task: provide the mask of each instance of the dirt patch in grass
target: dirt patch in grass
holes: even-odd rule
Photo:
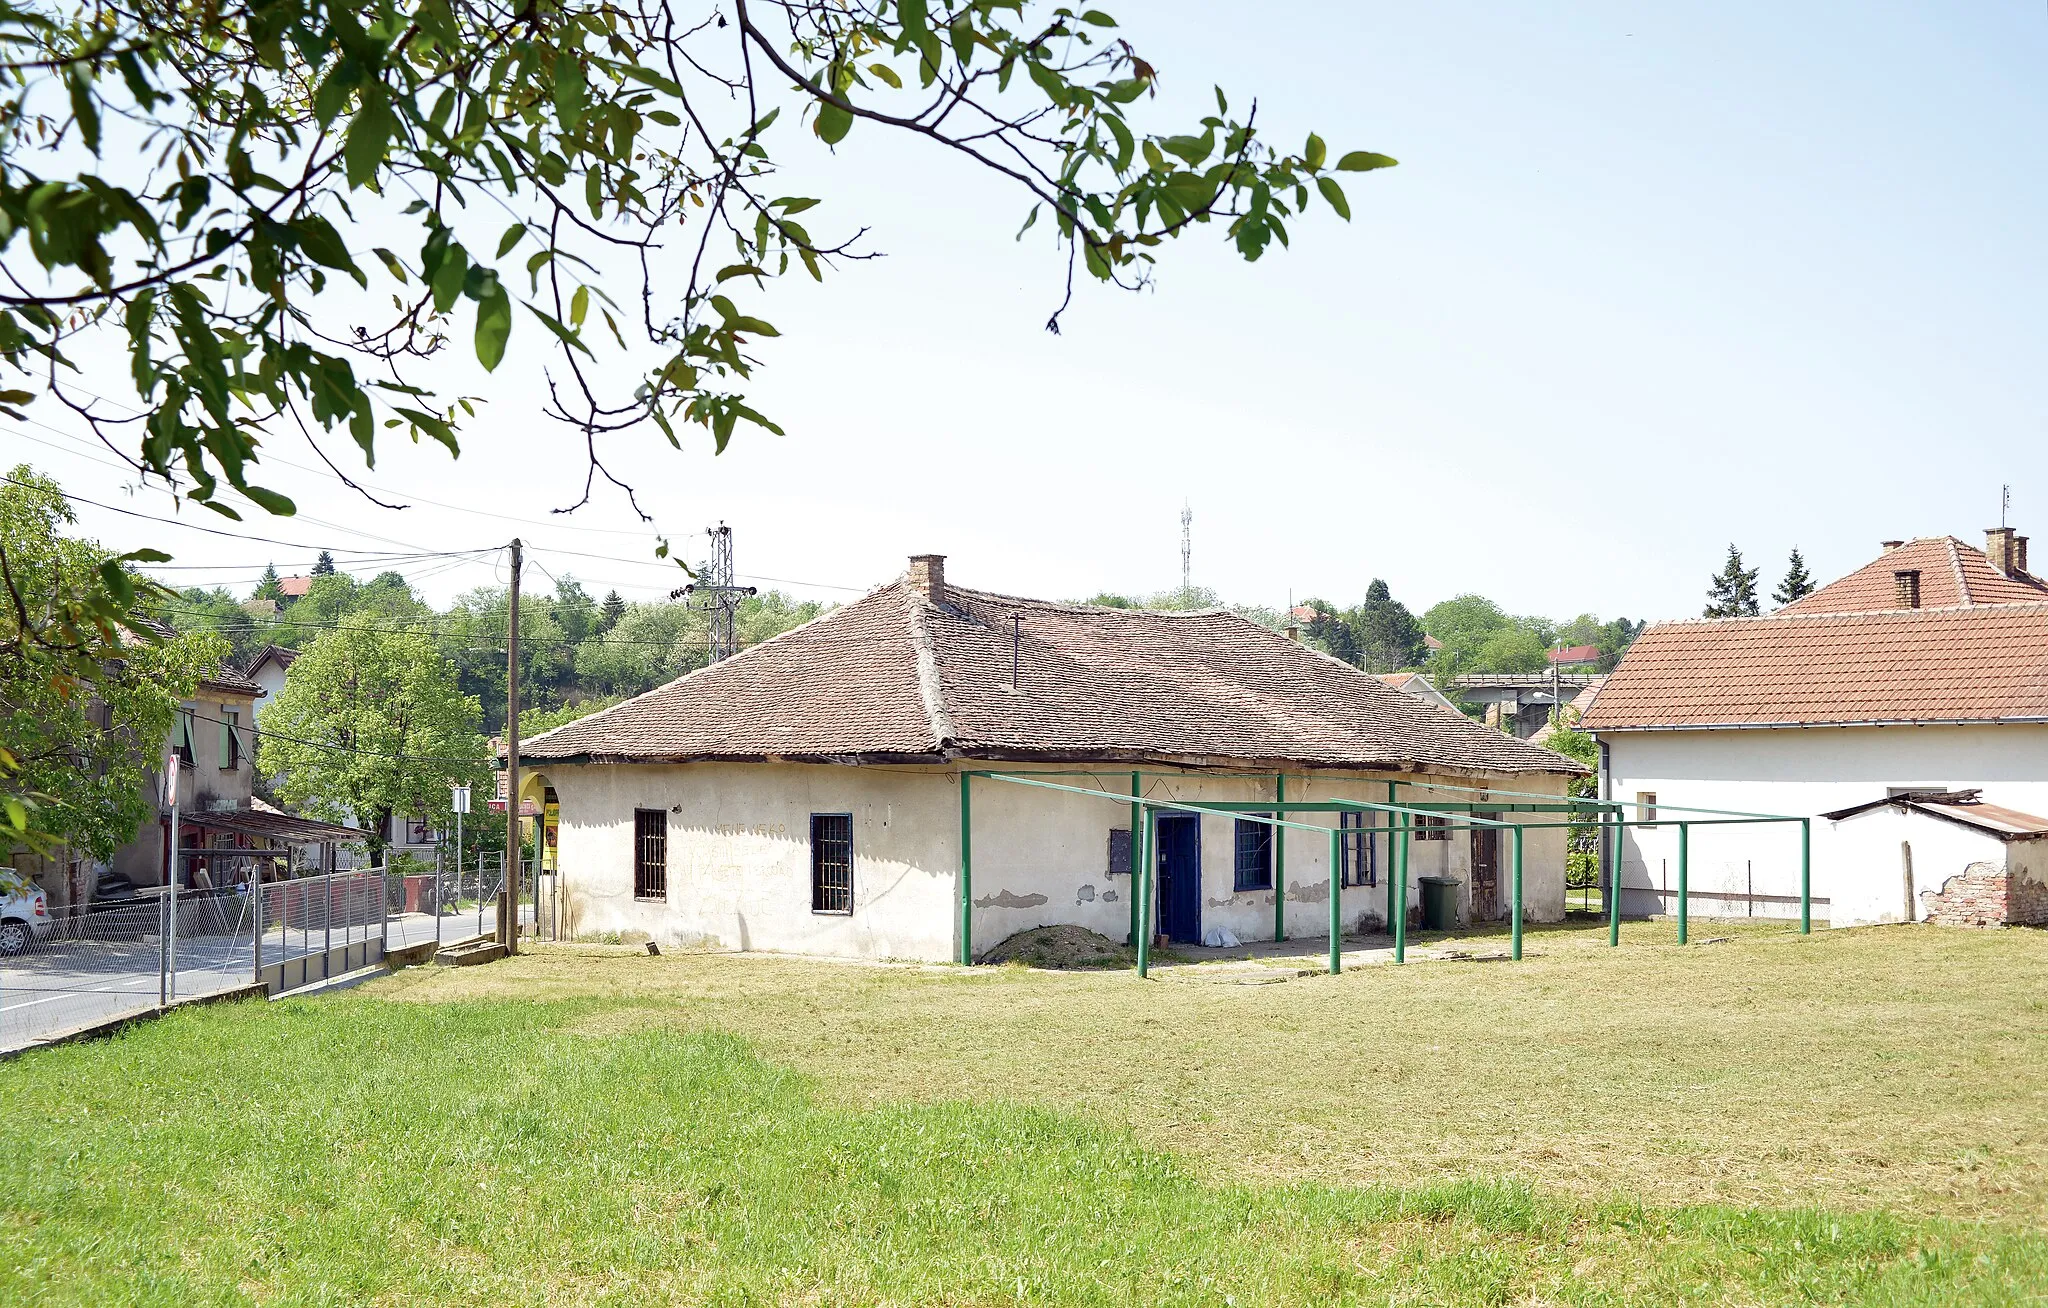
[[[1133,949],[1101,934],[1074,925],[1057,925],[1036,928],[1015,934],[987,951],[980,961],[986,964],[1018,963],[1028,967],[1053,970],[1100,970],[1129,968],[1135,964]]]
[[[1516,964],[1411,963],[1265,986],[1142,983],[1126,972],[851,967],[763,956],[622,957],[548,948],[485,968],[404,972],[358,993],[429,1002],[512,996],[674,1012],[681,1027],[733,1031],[774,1061],[811,1074],[826,1097],[845,1103],[1023,1101],[1122,1125],[1212,1177],[1414,1185],[1502,1177],[1596,1201],[1622,1195],[1647,1204],[1817,1205],[2048,1222],[2048,932],[1964,932],[1911,926],[1798,935],[1745,929],[1713,948],[1676,947],[1669,923],[1628,925],[1621,950],[1606,949],[1604,926],[1531,932],[1531,956]],[[1456,945],[1491,951],[1499,940],[1467,934]]]

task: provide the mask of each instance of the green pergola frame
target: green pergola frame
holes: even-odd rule
[[[1298,828],[1329,839],[1329,972],[1341,972],[1341,840],[1348,830],[1293,821],[1282,814],[1365,812],[1390,814],[1389,825],[1364,829],[1389,838],[1388,911],[1396,964],[1405,962],[1407,882],[1412,832],[1422,828],[1417,818],[1439,819],[1433,830],[1506,830],[1511,832],[1511,958],[1523,955],[1523,844],[1525,831],[1600,826],[1600,848],[1612,856],[1613,877],[1608,892],[1609,945],[1620,945],[1620,834],[1627,828],[1677,825],[1679,837],[1678,942],[1688,944],[1690,827],[1798,823],[1801,829],[1801,934],[1811,933],[1811,818],[1660,804],[1658,809],[1705,815],[1677,820],[1624,818],[1629,801],[1570,797],[1391,778],[1386,802],[1348,800],[1286,801],[1286,774],[1130,770],[1130,798],[1107,790],[1044,780],[1048,776],[1122,781],[1126,774],[1090,770],[1006,771],[974,768],[960,773],[959,963],[972,964],[972,832],[971,783],[975,777],[1129,804],[1132,836],[1131,932],[1138,976],[1148,976],[1156,883],[1156,822],[1163,813],[1209,814],[1259,822],[1274,828],[1275,940],[1285,941],[1285,831]],[[1154,801],[1143,796],[1145,777],[1274,781],[1274,801]],[[1399,801],[1401,786],[1486,796],[1485,800]],[[1477,816],[1481,809],[1489,813],[1590,814],[1595,820],[1509,821]]]

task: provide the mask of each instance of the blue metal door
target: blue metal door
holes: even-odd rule
[[[1160,930],[1173,941],[1199,945],[1201,940],[1200,818],[1194,814],[1166,814],[1158,819],[1159,875],[1158,906]]]

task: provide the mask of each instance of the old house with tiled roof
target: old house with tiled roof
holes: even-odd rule
[[[1931,828],[1917,853],[1910,839],[1876,857],[1865,834],[1879,827],[1867,806],[1890,796],[1965,794],[1989,811],[2048,815],[2048,583],[2027,571],[2027,539],[2004,527],[1990,531],[1982,551],[1952,537],[1887,542],[1873,562],[1766,617],[1670,622],[1644,633],[1588,708],[1581,724],[1602,743],[1604,795],[1636,803],[1639,816],[1675,804],[1814,818],[1812,865],[1818,914],[1838,924],[1956,918],[1948,901],[1983,873],[1930,856],[1934,847],[1958,847],[1948,828]],[[1797,911],[1799,853],[1796,827],[1731,827],[1694,829],[1689,872],[1695,911],[1784,916]],[[1675,886],[1676,829],[1667,824],[1629,832],[1621,865],[1624,911],[1668,910]],[[1885,820],[1923,826],[1945,819],[1930,809],[1890,809]],[[2048,910],[2048,893],[2035,900],[2025,891],[2012,897],[2017,921]]]
[[[973,772],[1035,773],[1101,792],[1100,797],[974,778],[968,948],[976,955],[1021,929],[1072,923],[1124,940],[1131,924],[1129,786],[1134,772],[1150,798],[1248,803],[1335,797],[1383,800],[1389,780],[1559,796],[1579,767],[1567,759],[1484,727],[1228,612],[1158,613],[1021,599],[948,585],[940,556],[916,556],[907,575],[831,613],[644,695],[522,743],[521,766],[537,774],[521,793],[546,793],[557,808],[558,871],[571,932],[628,932],[742,948],[931,959],[960,956],[963,791]],[[1157,918],[1165,935],[1192,942],[1225,927],[1241,939],[1270,938],[1281,914],[1291,935],[1324,935],[1333,885],[1327,842],[1213,814],[1189,814],[1161,844]],[[1507,907],[1495,831],[1415,842],[1409,884],[1432,872],[1459,878],[1462,915],[1496,919]],[[1386,840],[1352,813],[1334,886],[1345,927],[1387,921]],[[1532,919],[1563,916],[1563,834],[1531,831],[1525,856],[1525,904]]]

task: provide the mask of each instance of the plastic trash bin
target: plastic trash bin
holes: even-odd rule
[[[1449,931],[1456,925],[1456,901],[1455,890],[1461,883],[1458,879],[1438,876],[1423,876],[1416,879],[1419,885],[1422,929],[1430,931]]]

